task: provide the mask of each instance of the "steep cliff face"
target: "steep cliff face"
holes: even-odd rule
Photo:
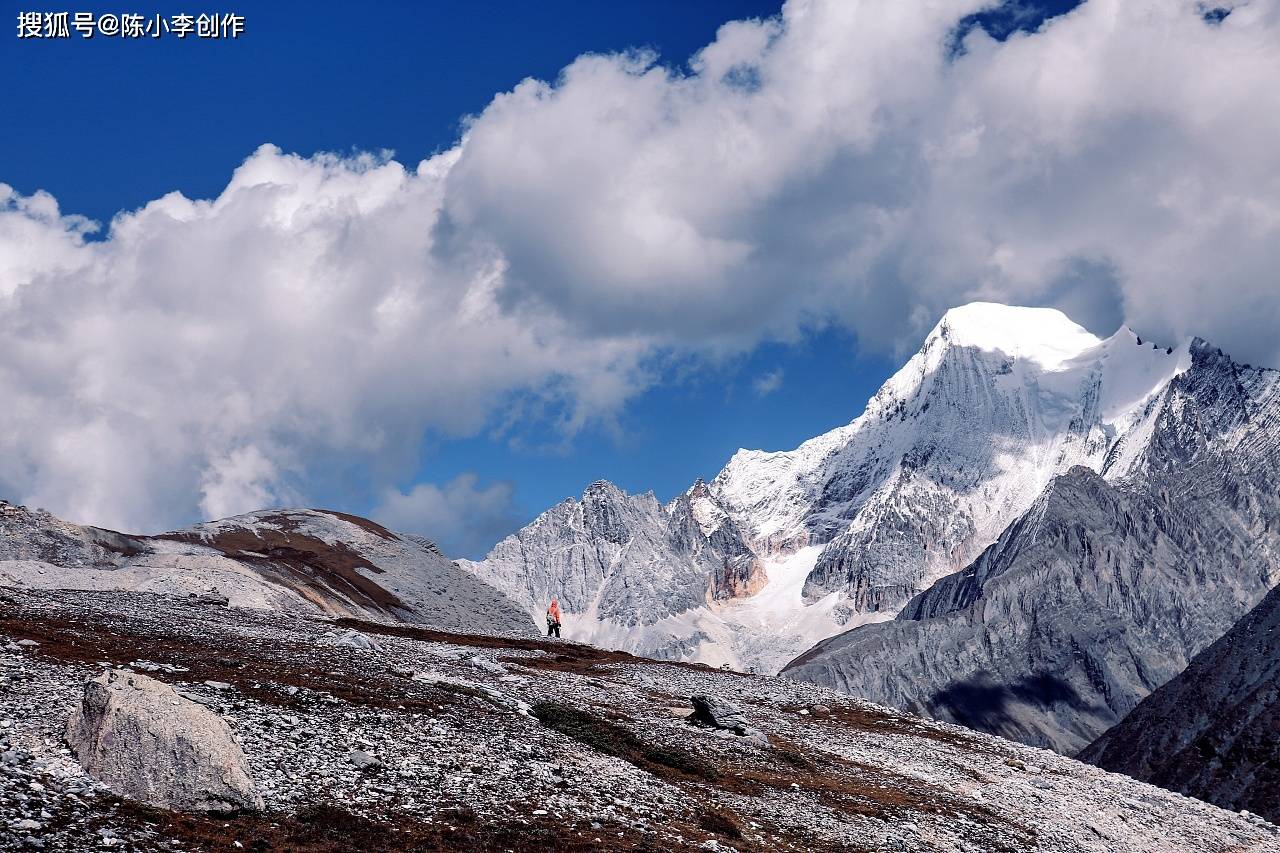
[[[893,622],[859,627],[820,644],[787,667],[787,676],[828,684],[856,695],[1067,752],[1078,750],[1112,725],[1231,626],[1280,579],[1280,500],[1273,486],[1280,474],[1280,385],[1276,372],[1241,367],[1206,343],[1191,345],[1189,367],[1170,381],[1123,437],[1110,445],[1098,473],[1081,466],[1054,480],[1035,504],[968,568],[944,578],[911,600]]]
[[[1276,588],[1216,642],[1196,656],[1181,673],[1152,693],[1118,723],[1080,753],[1081,760],[1235,810],[1245,809],[1280,823],[1280,588]]]
[[[747,543],[748,536],[725,511],[703,481],[699,479],[687,492],[679,496],[667,506],[672,526],[684,548],[693,553],[709,551],[712,558],[720,561],[719,571],[714,569],[709,580],[708,595],[714,601],[727,601],[752,595],[761,590],[768,580],[762,563]]]
[[[775,671],[814,642],[856,625],[889,620],[914,596],[938,579],[968,565],[1040,496],[1053,478],[1080,464],[1117,483],[1139,467],[1157,436],[1155,419],[1169,386],[1193,363],[1190,343],[1174,348],[1143,343],[1127,328],[1102,341],[1057,312],[977,303],[948,311],[907,364],[883,385],[858,419],[787,452],[739,451],[710,483],[699,482],[664,508],[645,496],[616,499],[637,521],[626,549],[590,524],[574,522],[589,496],[554,508],[471,567],[537,613],[552,594],[569,601],[579,636],[622,648]],[[1188,426],[1196,435],[1210,426]],[[618,491],[606,483],[591,489]]]
[[[562,608],[569,613],[587,613],[625,625],[649,624],[669,612],[685,610],[701,602],[707,569],[696,547],[681,540],[690,531],[675,524],[652,494],[630,496],[610,483],[601,480],[587,487],[580,500],[568,499],[539,516],[532,524],[496,545],[478,575],[514,596],[537,619],[552,597],[559,597]]]

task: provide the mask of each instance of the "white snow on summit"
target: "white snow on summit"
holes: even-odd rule
[[[945,337],[953,346],[972,347],[989,352],[1000,352],[1017,359],[1034,361],[1044,370],[1052,371],[1100,344],[1101,340],[1056,309],[1015,307],[996,303],[976,302],[948,310],[928,338]]]

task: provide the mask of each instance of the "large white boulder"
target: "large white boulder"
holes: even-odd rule
[[[162,682],[128,670],[114,669],[86,682],[80,706],[74,710],[68,722],[66,740],[86,772],[121,796],[168,809],[195,811],[259,810],[264,806],[246,766],[245,756],[224,719],[208,708],[184,698]]]

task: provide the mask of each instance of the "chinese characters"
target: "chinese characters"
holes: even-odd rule
[[[89,12],[19,12],[17,18],[17,38],[22,39],[67,39],[77,36],[88,40],[95,37],[133,39],[170,37],[181,39],[237,39],[244,33],[245,19],[243,15],[232,13],[177,14],[173,15],[112,14],[108,13],[99,15]]]

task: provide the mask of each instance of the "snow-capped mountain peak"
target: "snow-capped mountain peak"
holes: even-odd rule
[[[722,527],[730,517],[719,504],[703,480],[699,478],[685,493],[689,503],[689,507],[693,517],[704,535],[709,536]]]
[[[786,451],[739,450],[712,481],[698,481],[664,508],[645,496],[619,498],[608,484],[592,484],[578,509],[562,504],[552,513],[586,512],[606,491],[623,511],[629,538],[593,532],[594,525],[569,525],[567,538],[541,533],[534,548],[530,531],[547,527],[540,519],[473,567],[519,600],[524,588],[531,613],[541,607],[535,601],[558,589],[591,591],[569,610],[593,622],[588,636],[638,652],[776,669],[791,648],[801,652],[819,633],[892,617],[908,599],[940,578],[969,564],[1036,500],[1053,479],[1079,464],[1116,481],[1147,465],[1148,449],[1159,434],[1171,380],[1192,368],[1192,343],[1152,344],[1125,327],[1103,340],[1055,309],[1014,307],[980,302],[948,310],[903,367],[887,380],[854,421]],[[586,562],[557,570],[565,553],[586,555]],[[768,601],[768,619],[749,611],[756,596]]]

